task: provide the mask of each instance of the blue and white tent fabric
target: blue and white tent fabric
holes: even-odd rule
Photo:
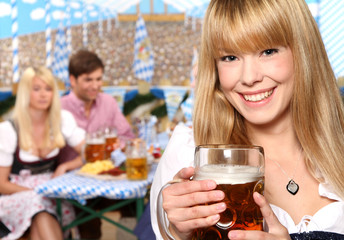
[[[11,0],[11,7],[12,33],[12,48],[13,56],[12,61],[13,77],[13,81],[14,83],[18,83],[19,81],[19,63],[18,48],[19,44],[18,31],[18,14],[17,1],[15,0]]]
[[[319,21],[319,26],[320,30],[325,46],[328,56],[336,77],[344,76],[344,0],[321,0],[320,4]]]
[[[310,10],[317,23],[319,24],[319,19],[320,15],[319,17],[320,11],[320,0],[306,0],[306,4],[307,3]]]
[[[181,105],[182,110],[187,123],[190,124],[191,124],[192,120],[192,114],[194,102],[194,92],[193,87],[194,87],[197,75],[198,56],[198,52],[196,47],[194,47],[193,50],[193,57],[191,65],[190,74],[190,81],[191,89],[188,97]]]
[[[190,85],[193,86],[195,85],[195,81],[197,73],[198,57],[198,52],[196,47],[194,47],[193,50],[193,56],[191,65],[190,74]]]
[[[124,104],[125,95],[127,91],[128,90],[124,87],[115,87],[109,86],[111,87],[103,87],[102,90],[103,92],[108,94],[115,98],[115,99],[117,102],[118,106],[123,114]]]
[[[68,53],[68,49],[66,40],[65,31],[61,23],[59,28],[56,34],[56,37],[54,49],[54,56],[52,65],[52,69],[53,75],[60,79],[64,82],[66,87],[70,87],[68,72],[68,57],[69,57]]]
[[[136,23],[136,30],[134,44],[134,58],[133,69],[136,77],[151,83],[153,77],[154,71],[154,61],[153,52],[146,28],[145,23],[141,15],[140,14]]]
[[[186,10],[185,14],[187,15],[185,16],[190,16],[194,18],[203,18],[208,7],[209,3],[209,1],[208,0],[204,0],[203,2],[198,3],[191,8]]]
[[[191,125],[192,119],[192,115],[194,103],[194,90],[192,89],[191,88],[189,96],[181,105],[182,111],[183,111],[186,122],[190,123]]]
[[[156,123],[157,123],[158,120],[156,116],[152,115],[144,117],[141,119],[135,125],[135,126],[137,129],[138,138],[142,139],[145,141],[147,148],[148,149],[153,146],[154,147],[158,144],[157,141]]]
[[[188,89],[184,87],[165,87],[161,89],[164,91],[166,105],[167,107],[167,111],[169,120],[172,121],[183,99],[185,94]]]
[[[46,39],[45,43],[46,53],[46,66],[47,68],[51,68],[52,61],[51,60],[52,56],[51,55],[52,46],[51,35],[51,5],[50,1],[45,1],[45,35]]]

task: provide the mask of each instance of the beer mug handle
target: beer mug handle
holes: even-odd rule
[[[163,238],[164,239],[175,240],[175,239],[170,232],[169,229],[168,225],[169,221],[168,221],[166,213],[163,208],[163,200],[162,193],[165,188],[172,184],[181,182],[184,180],[178,179],[170,181],[163,186],[159,192],[158,196],[157,207],[157,218],[159,229],[160,232]]]

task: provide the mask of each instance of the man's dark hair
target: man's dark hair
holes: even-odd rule
[[[75,77],[76,78],[81,75],[86,73],[87,74],[91,73],[96,70],[100,68],[104,71],[104,66],[101,59],[94,53],[86,50],[79,50],[78,52],[72,55],[69,61],[69,75],[71,75]]]

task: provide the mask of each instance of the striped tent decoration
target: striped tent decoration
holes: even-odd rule
[[[196,29],[196,17],[193,16],[191,22],[192,20],[192,30],[195,31]]]
[[[209,4],[209,0],[206,0],[202,1],[198,1],[192,8],[188,9],[186,13],[188,16],[192,16],[197,18],[202,19],[204,16]]]
[[[102,90],[103,92],[108,94],[115,98],[119,108],[120,108],[121,112],[123,112],[124,106],[125,95],[127,91],[126,87],[122,87],[116,86],[117,87],[110,86],[106,86],[108,87],[103,87]]]
[[[98,33],[99,37],[102,37],[103,35],[103,18],[101,10],[99,13],[98,24]]]
[[[108,10],[106,13],[106,15],[107,21],[106,19],[107,26],[106,24],[107,28],[107,32],[111,32],[112,28],[112,23],[111,14]]]
[[[119,18],[118,13],[115,13],[115,28],[119,28],[120,26]]]
[[[185,15],[184,20],[184,27],[186,28],[187,27],[189,23],[189,19],[188,15]]]
[[[319,22],[319,26],[320,30],[331,65],[337,78],[344,75],[344,12],[344,0],[321,0],[320,5]]]
[[[18,83],[19,81],[19,67],[18,48],[19,43],[18,34],[18,18],[17,20],[18,15],[18,11],[17,4],[16,0],[11,0],[11,9],[12,29],[12,48],[13,56],[12,60],[13,78],[13,83]]]
[[[54,57],[52,65],[52,71],[54,75],[55,76],[63,81],[67,90],[70,86],[68,72],[68,56],[69,58],[68,50],[65,33],[65,30],[61,20],[61,22],[57,31],[56,35],[56,39],[54,47]]]
[[[88,44],[88,32],[87,15],[87,6],[86,2],[84,2],[83,7],[82,15],[83,19],[82,30],[83,36],[82,40],[83,38],[83,45],[85,48]]]
[[[162,87],[162,89],[164,93],[165,100],[167,108],[168,117],[170,121],[174,121],[173,120],[180,105],[188,89],[189,88],[183,87],[174,87],[170,86],[168,87]]]
[[[71,24],[71,3],[70,1],[66,1],[66,10],[67,18],[66,29],[67,41],[67,45],[68,55],[71,54],[72,48],[72,41]]]
[[[318,24],[319,24],[320,10],[320,1],[322,0],[306,0],[306,4],[307,3],[310,10],[317,23]]]
[[[45,0],[45,22],[46,30],[45,28],[46,46],[46,66],[47,68],[51,68],[52,59],[51,52],[52,48],[51,33],[51,16],[50,9],[51,7],[50,0]]]
[[[181,104],[181,108],[184,114],[185,119],[189,126],[192,122],[192,116],[194,101],[194,91],[192,88],[190,91],[189,97]]]
[[[191,90],[190,90],[188,98],[181,104],[181,107],[184,114],[184,116],[188,124],[191,125],[192,121],[192,116],[194,101],[194,92],[193,87],[194,89],[196,79],[198,62],[198,53],[197,48],[195,45],[193,48],[193,55],[190,72],[190,82]]]
[[[153,51],[149,37],[146,28],[144,20],[140,14],[136,23],[136,28],[134,44],[134,59],[133,68],[135,76],[140,79],[151,83],[153,77],[154,71],[154,62]]]
[[[198,53],[197,48],[195,45],[193,48],[193,56],[191,64],[190,73],[190,85],[193,86],[195,85],[196,76],[197,74],[198,58]]]

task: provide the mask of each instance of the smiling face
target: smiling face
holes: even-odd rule
[[[44,81],[38,77],[35,76],[32,81],[32,86],[30,94],[30,102],[29,106],[31,109],[40,110],[48,110],[51,105],[53,97],[53,88],[50,86]]]
[[[233,106],[246,120],[246,122],[256,125],[266,124],[286,116],[290,116],[289,106],[293,94],[294,78],[293,56],[290,48],[281,46],[252,53],[238,54],[225,53],[218,59],[217,64],[221,88],[227,99]]]
[[[90,73],[89,74],[85,73],[81,75],[76,78],[74,76],[70,75],[71,84],[73,91],[79,99],[87,103],[89,103],[95,100],[102,87],[102,83],[103,69],[99,68],[94,71]]]

